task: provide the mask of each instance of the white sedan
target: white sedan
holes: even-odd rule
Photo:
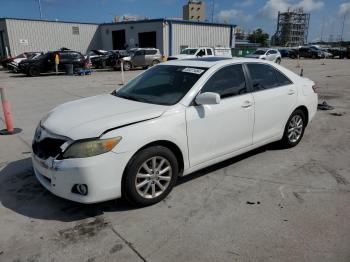
[[[36,130],[33,142],[33,153],[32,157],[35,174],[42,185],[54,194],[64,198],[83,203],[93,203],[118,198],[123,196],[133,203],[142,206],[153,204],[165,198],[176,183],[177,178],[272,142],[279,141],[288,148],[298,144],[303,136],[305,128],[316,113],[318,99],[312,81],[301,77],[275,63],[254,59],[233,59],[213,57],[170,61],[153,67],[131,80],[122,88],[111,93],[78,100],[60,105],[43,118]]]

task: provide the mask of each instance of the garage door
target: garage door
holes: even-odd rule
[[[125,48],[125,30],[116,30],[112,32],[113,50],[124,50]]]
[[[143,32],[138,34],[139,40],[139,47],[143,48],[147,48],[151,47],[156,48],[156,32],[154,31],[150,31],[152,32]]]

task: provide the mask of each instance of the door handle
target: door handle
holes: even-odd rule
[[[290,89],[288,92],[288,95],[292,95],[295,94],[295,90],[294,89]]]
[[[244,103],[243,101],[242,108],[248,108],[252,106],[254,104],[250,101],[245,101]]]

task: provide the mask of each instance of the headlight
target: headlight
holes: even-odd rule
[[[70,145],[64,153],[62,158],[82,158],[94,156],[102,154],[110,151],[121,141],[122,137],[119,136],[119,137],[107,139],[100,139],[76,142]]]

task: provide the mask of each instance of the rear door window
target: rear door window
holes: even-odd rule
[[[292,83],[288,78],[278,71],[271,66],[270,65],[260,64],[247,64],[247,65],[250,75],[252,82],[254,92],[255,91],[259,91],[274,88],[280,86],[287,85]]]
[[[246,85],[245,77],[243,72],[242,65],[231,65],[223,68],[218,71],[206,82],[201,91],[201,93],[207,92],[211,92],[218,93],[221,98],[229,97],[238,95],[243,94],[247,92]]]
[[[141,56],[145,55],[145,50],[140,50],[135,52],[135,56]]]
[[[284,75],[284,74],[277,70],[275,70],[276,77],[278,82],[279,86],[289,85],[293,83],[289,78]]]
[[[157,52],[157,50],[145,50],[145,54],[148,55],[155,55]]]
[[[207,51],[207,55],[212,55],[212,50],[210,49],[206,49]]]

